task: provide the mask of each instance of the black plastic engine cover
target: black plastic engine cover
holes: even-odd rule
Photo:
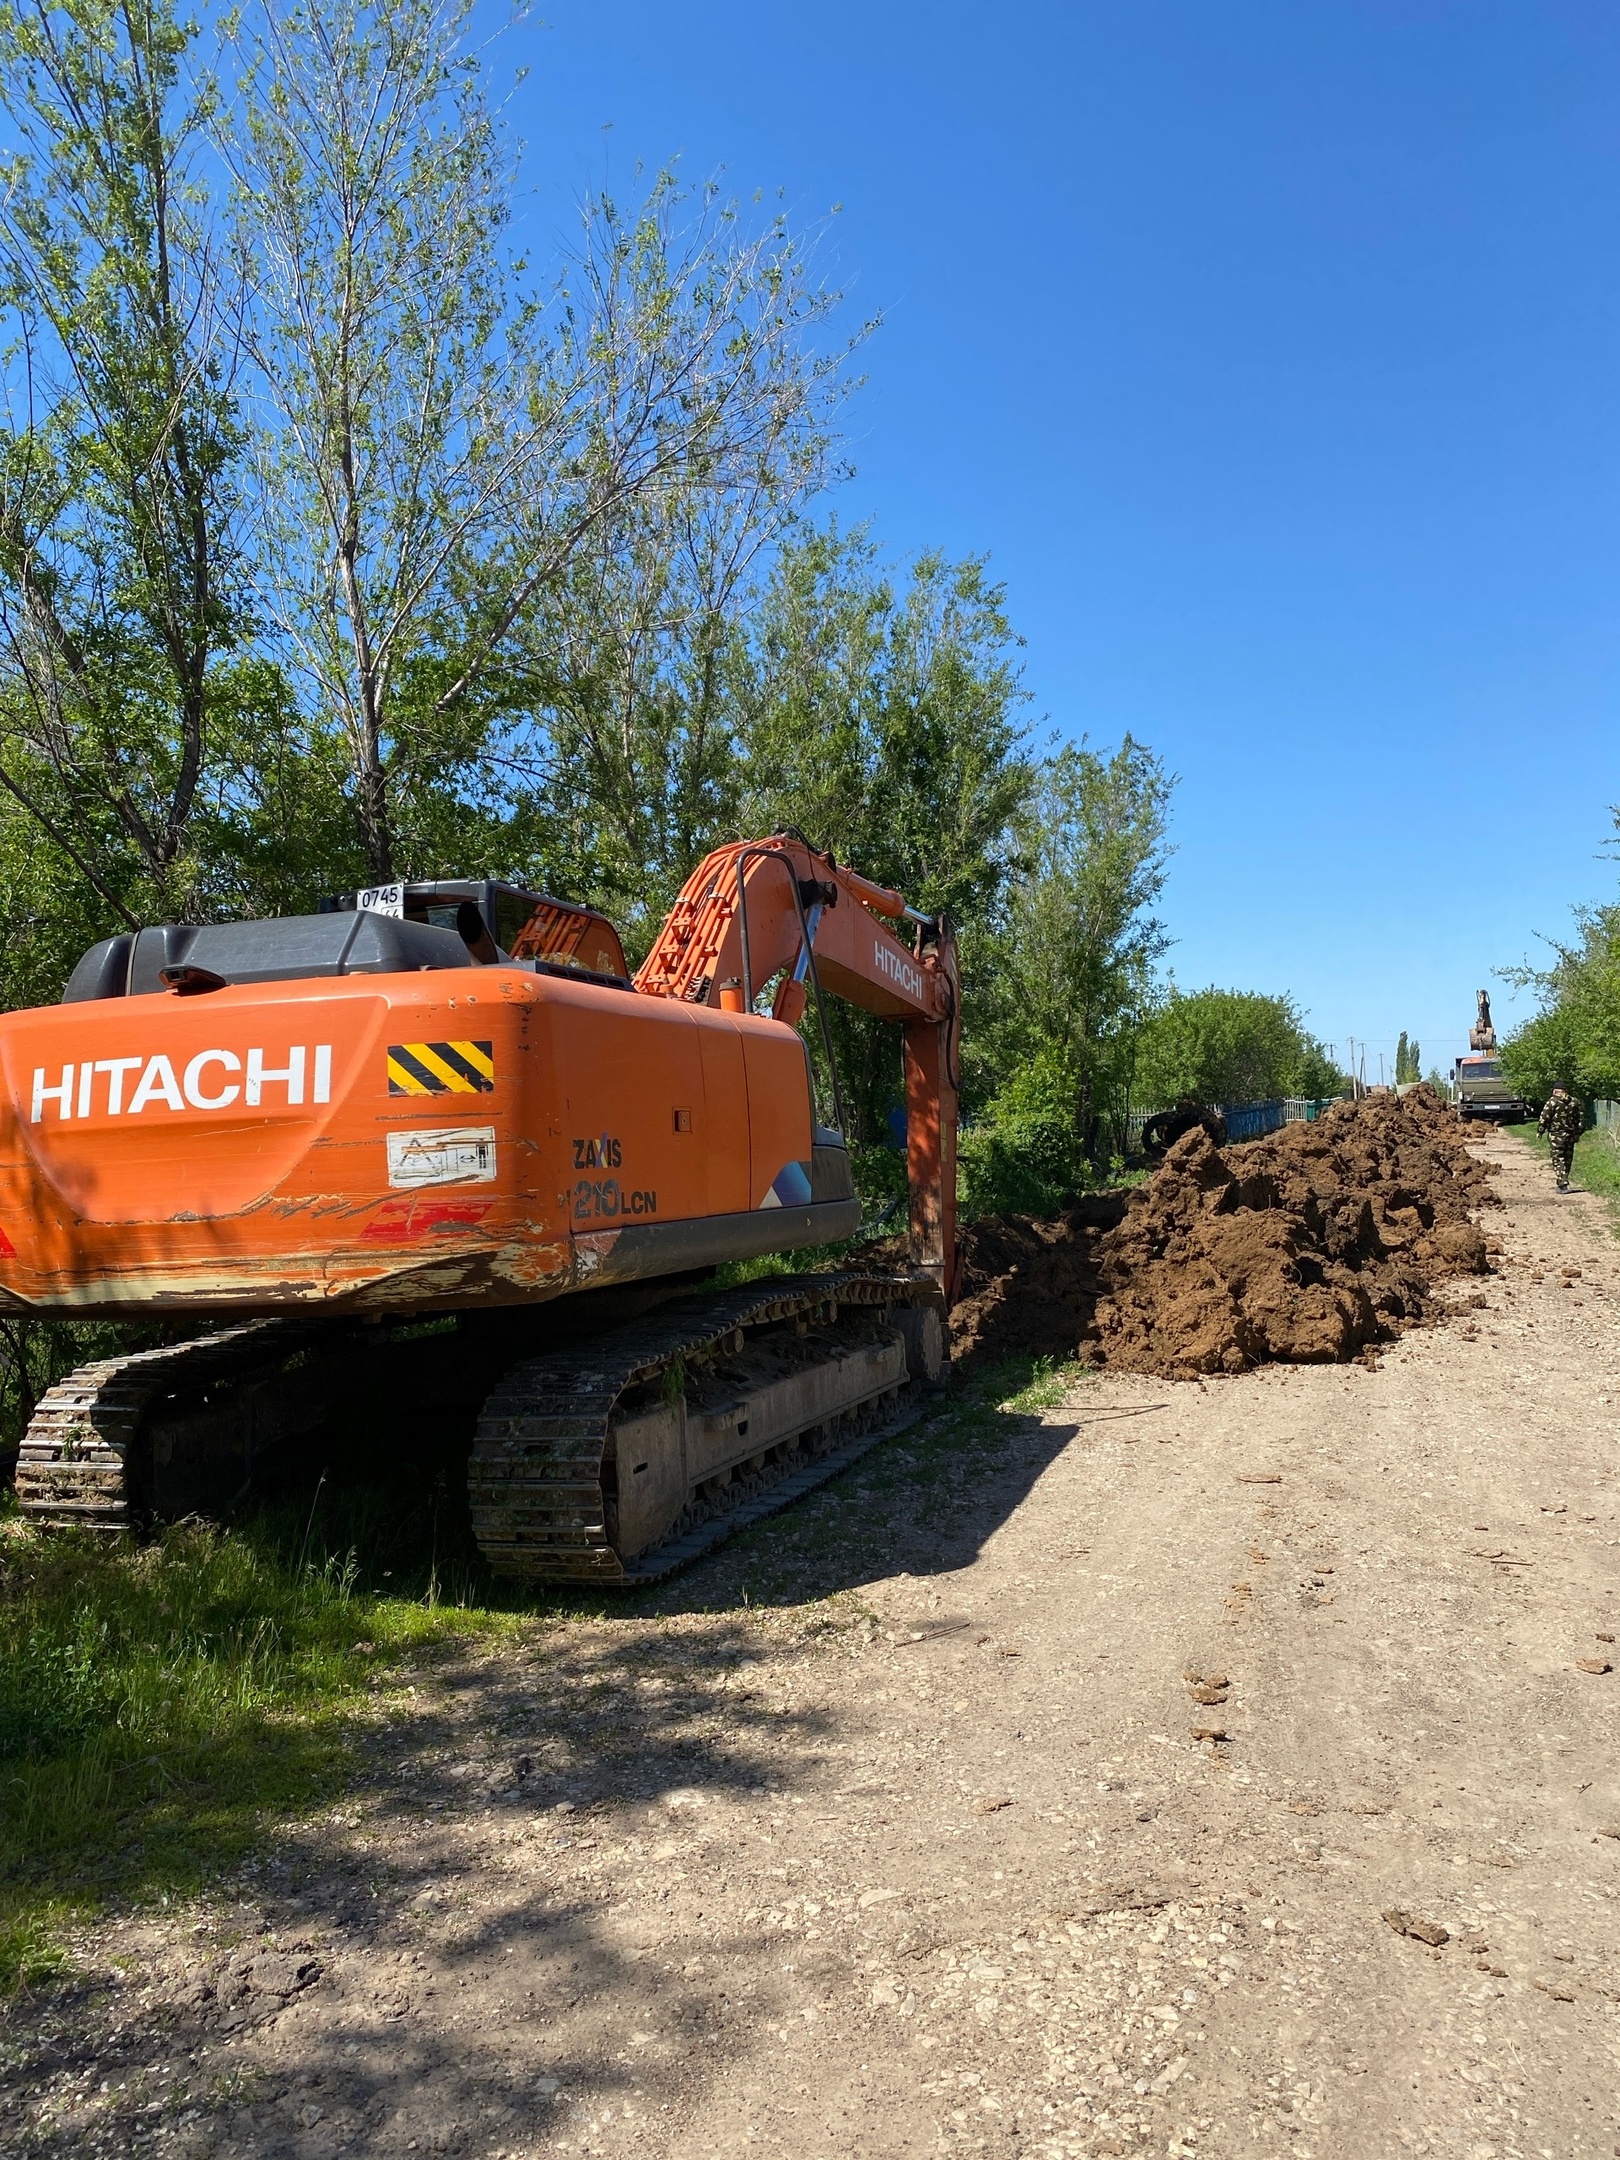
[[[160,970],[187,966],[206,970],[232,985],[366,973],[397,973],[471,965],[468,948],[453,930],[367,912],[357,911],[196,926],[166,925],[118,935],[94,945],[76,966],[62,995],[62,1003],[166,991]]]

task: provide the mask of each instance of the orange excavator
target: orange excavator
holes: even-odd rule
[[[491,880],[408,882],[340,896],[310,916],[143,929],[103,940],[75,968],[59,1004],[0,1017],[0,1306],[40,1317],[177,1320],[188,1338],[85,1365],[41,1397],[20,1448],[16,1492],[29,1515],[104,1528],[226,1506],[280,1455],[325,1427],[465,1418],[474,1426],[468,1480],[474,1534],[498,1573],[550,1580],[652,1581],[844,1466],[943,1376],[953,1288],[959,984],[954,933],[790,831],[717,850],[691,875],[633,979],[614,926],[597,912]],[[834,994],[900,1025],[903,1040],[911,1235],[908,1267],[774,1275],[716,1288],[726,1265],[849,1239],[859,1226],[824,1000]],[[812,1025],[830,1100],[818,1111]]]

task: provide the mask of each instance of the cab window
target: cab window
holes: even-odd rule
[[[515,957],[541,959],[558,966],[623,977],[628,973],[618,933],[606,919],[591,912],[544,900],[527,901],[515,895],[497,895],[496,910],[500,946]]]
[[[497,941],[503,950],[512,953],[518,940],[535,911],[533,902],[518,894],[502,892],[496,895],[495,904],[496,931]]]
[[[618,933],[602,918],[590,917],[576,952],[576,964],[598,973],[625,976],[628,972]]]

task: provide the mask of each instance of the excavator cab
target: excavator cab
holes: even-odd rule
[[[630,981],[621,941],[613,923],[596,911],[494,879],[444,879],[411,881],[322,898],[320,913],[367,910],[458,933],[475,963],[494,964],[504,959],[532,963],[536,973],[553,973],[629,989]]]

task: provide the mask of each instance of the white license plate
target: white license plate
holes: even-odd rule
[[[387,1143],[390,1186],[403,1188],[491,1182],[496,1179],[496,1138],[493,1126],[471,1128],[408,1130],[389,1133]]]

